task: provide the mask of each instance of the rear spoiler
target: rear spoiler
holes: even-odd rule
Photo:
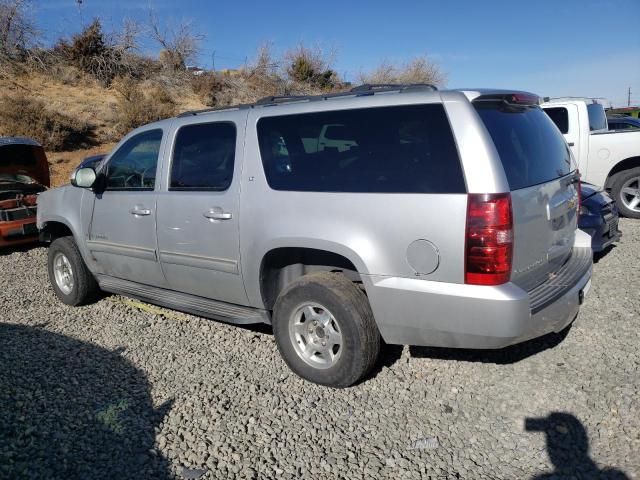
[[[541,104],[541,100],[540,97],[534,94],[525,92],[521,92],[505,93],[502,92],[498,93],[492,93],[481,95],[473,99],[472,103],[493,102],[501,102],[511,106],[536,106]]]

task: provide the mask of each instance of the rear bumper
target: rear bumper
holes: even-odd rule
[[[553,332],[559,332],[574,320],[579,310],[579,305],[589,290],[592,271],[591,248],[575,248],[571,259],[555,277],[529,293],[512,283],[493,287],[445,283],[398,277],[362,276],[376,320],[382,336],[387,343],[426,346],[487,349],[504,347]]]

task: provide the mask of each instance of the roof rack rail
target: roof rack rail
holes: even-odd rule
[[[306,101],[319,101],[348,96],[359,96],[372,95],[378,92],[386,92],[399,91],[401,92],[427,90],[434,91],[438,89],[433,85],[424,83],[416,83],[414,84],[366,84],[355,87],[348,91],[331,93],[326,93],[318,95],[293,95],[271,96],[264,97],[251,104],[244,104],[187,111],[178,115],[178,118],[197,115],[212,112],[239,110],[251,108]]]
[[[437,90],[437,86],[430,84],[424,83],[398,84],[391,83],[387,84],[365,84],[354,87],[349,92],[358,93],[373,93],[377,91],[394,91],[398,90],[402,91],[413,90],[421,90],[425,89],[433,91]]]
[[[251,108],[253,106],[250,104],[236,104],[238,105],[233,105],[217,107],[205,108],[206,109],[191,110],[183,112],[177,115],[177,118],[192,116],[205,113],[213,112],[239,110]]]
[[[281,96],[270,96],[264,97],[256,101],[254,105],[265,105],[292,102],[298,101],[309,100],[311,96],[309,95],[283,95]]]

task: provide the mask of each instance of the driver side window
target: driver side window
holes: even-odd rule
[[[155,186],[156,173],[161,141],[163,132],[160,128],[143,132],[131,138],[116,151],[109,160],[106,171],[106,190],[153,190]]]

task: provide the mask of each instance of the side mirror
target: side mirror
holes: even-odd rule
[[[89,167],[84,167],[76,170],[73,175],[71,180],[71,184],[77,187],[84,188],[92,188],[96,181],[97,175],[94,169]]]

